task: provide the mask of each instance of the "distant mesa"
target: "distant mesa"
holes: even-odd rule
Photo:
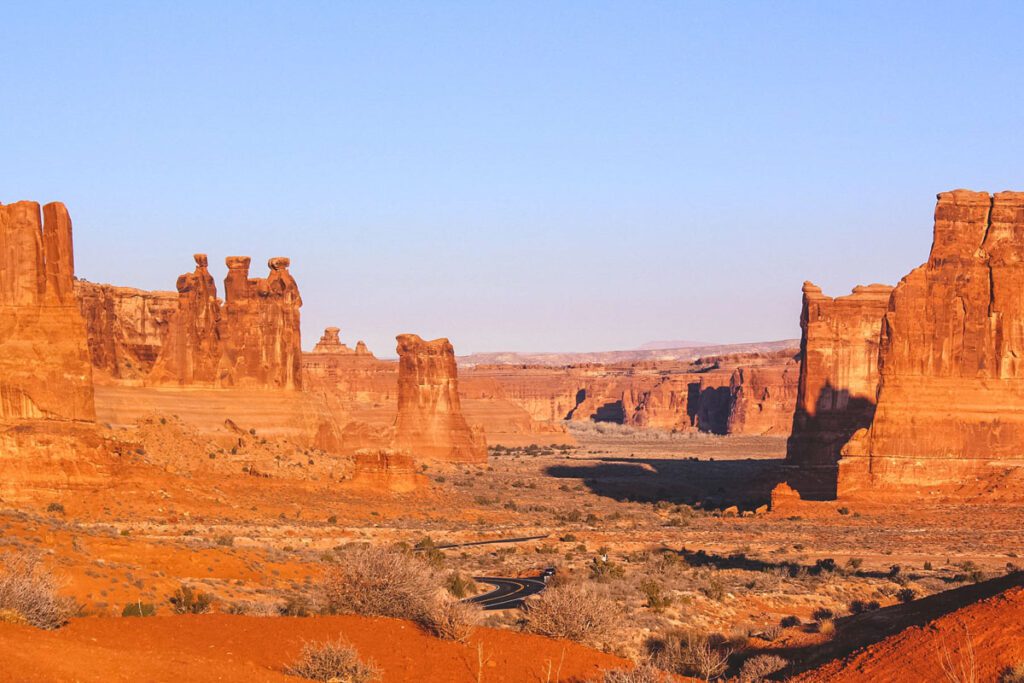
[[[678,349],[697,347],[703,347],[714,346],[718,344],[710,342],[679,340],[665,340],[661,341],[649,341],[637,347],[638,350],[655,350]]]

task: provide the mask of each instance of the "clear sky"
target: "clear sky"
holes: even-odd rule
[[[171,290],[178,274],[191,269],[193,251],[207,251],[219,284],[225,255],[250,254],[261,276],[268,256],[289,255],[303,295],[304,346],[311,346],[325,325],[339,325],[345,342],[363,339],[380,355],[393,355],[396,332],[450,337],[459,353],[495,350],[600,350],[630,348],[656,338],[736,342],[799,336],[800,284],[808,278],[837,295],[862,282],[895,282],[928,255],[934,194],[945,189],[1024,189],[1024,3],[913,2],[417,2],[26,2],[5,4],[0,52],[0,202],[64,200],[74,219],[78,275],[89,280]]]

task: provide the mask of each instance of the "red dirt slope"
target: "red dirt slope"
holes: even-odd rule
[[[177,683],[235,682],[244,683],[294,683],[300,679],[283,675],[282,669],[294,661],[304,642],[334,639],[341,633],[352,642],[364,659],[373,659],[384,672],[383,682],[417,681],[422,683],[551,681],[588,680],[604,669],[622,666],[626,661],[573,643],[499,630],[479,628],[467,644],[455,644],[428,636],[411,623],[393,619],[342,616],[306,618],[215,615],[136,618],[79,618],[60,630],[50,632],[0,622],[0,683],[34,683],[64,681],[107,683],[139,681]],[[478,678],[481,652],[483,659],[482,675]]]
[[[1024,588],[1016,587],[944,615],[923,625],[911,627],[843,658],[794,679],[803,682],[825,683],[890,681],[904,683],[946,681],[944,661],[959,673],[963,669],[976,671],[976,681],[996,681],[1004,669],[1024,661]]]

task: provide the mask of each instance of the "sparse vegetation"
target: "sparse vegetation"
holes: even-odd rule
[[[414,553],[404,550],[370,546],[347,548],[340,554],[337,562],[326,566],[320,587],[325,609],[328,613],[405,618],[421,621],[427,613],[433,597],[440,585],[431,567]]]
[[[744,661],[739,673],[739,677],[740,683],[760,683],[770,676],[780,671],[788,665],[788,661],[781,657],[773,655],[758,655]]]
[[[669,683],[671,679],[670,675],[649,663],[643,663],[631,668],[616,669],[606,671],[601,679],[603,683]]]
[[[40,554],[28,551],[0,554],[0,621],[12,621],[16,623],[25,623],[38,628],[53,629],[64,625],[77,610],[76,603],[72,599],[58,595],[59,583],[54,575],[42,565]]]
[[[368,683],[381,679],[381,673],[374,662],[361,660],[354,646],[342,638],[335,641],[320,643],[308,643],[304,645],[297,661],[285,670],[287,674],[325,683],[337,681],[343,683]]]
[[[525,614],[525,626],[528,631],[553,638],[563,638],[596,645],[611,634],[620,611],[615,603],[592,587],[578,583],[568,583],[554,586],[546,590],[535,600],[528,603]]]
[[[155,616],[156,612],[155,606],[151,603],[144,603],[138,600],[137,602],[129,603],[122,609],[121,617],[146,617]]]
[[[196,591],[189,585],[182,584],[175,592],[169,600],[176,614],[204,614],[210,612],[212,608],[213,596],[208,593]]]

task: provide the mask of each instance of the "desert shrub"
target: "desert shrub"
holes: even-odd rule
[[[155,606],[151,603],[143,603],[140,601],[128,604],[123,608],[121,616],[124,617],[146,617],[155,616],[156,612]]]
[[[423,627],[438,638],[460,642],[466,641],[480,620],[481,608],[475,604],[461,601],[447,594],[441,593],[434,600],[419,621]]]
[[[871,601],[853,600],[848,606],[851,614],[860,614],[869,611],[875,610],[880,608],[880,604],[876,601]]]
[[[52,513],[65,514],[65,509],[62,503],[56,502],[52,502],[47,505],[46,511]]]
[[[825,618],[817,621],[815,625],[815,630],[819,633],[825,635],[832,635],[835,631],[835,621],[831,618]]]
[[[781,625],[769,625],[762,630],[761,637],[768,642],[773,642],[779,639],[783,633],[783,629]]]
[[[733,650],[726,640],[720,636],[701,633],[696,631],[673,631],[649,643],[655,665],[671,672],[689,676],[695,676],[708,680],[720,677],[728,668],[728,660]]]
[[[783,617],[780,621],[780,626],[784,628],[789,628],[799,626],[801,622],[800,618],[794,615]]]
[[[57,595],[59,584],[55,576],[42,565],[40,554],[32,552],[18,552],[0,555],[0,613],[4,613],[6,621],[22,621],[37,628],[52,629],[64,625],[77,610],[74,600]]]
[[[320,587],[325,611],[334,614],[356,614],[366,616],[384,616],[419,620],[427,613],[431,600],[439,587],[439,582],[425,561],[412,553],[398,549],[389,549],[381,547],[363,546],[346,549],[338,558],[337,562],[327,566]]]
[[[277,614],[281,616],[300,617],[305,617],[312,616],[317,610],[310,598],[305,595],[299,594],[289,594],[284,597],[284,602],[276,607]]]
[[[174,612],[178,614],[204,614],[210,612],[212,608],[213,597],[210,593],[198,592],[186,584],[182,584],[175,592],[169,600],[173,607]]]
[[[466,578],[457,572],[454,572],[445,579],[445,586],[450,594],[455,597],[461,599],[465,598],[471,595],[475,595],[479,590],[476,584],[472,579]]]
[[[911,602],[916,599],[917,595],[915,590],[910,588],[903,588],[897,592],[896,596],[899,601],[903,603],[907,603]]]
[[[624,576],[624,570],[622,566],[612,561],[601,558],[594,558],[589,565],[589,570],[592,578],[597,581],[602,583],[621,578]]]
[[[1024,662],[1018,662],[1017,664],[1007,667],[1002,673],[1000,677],[1000,683],[1024,683]]]
[[[335,641],[320,643],[308,643],[304,645],[297,661],[285,670],[287,674],[321,682],[340,681],[347,683],[367,683],[381,679],[381,672],[372,661],[364,662],[360,659],[357,650],[346,640],[340,638]]]
[[[745,661],[740,669],[739,676],[741,683],[759,683],[765,680],[769,676],[776,673],[788,665],[788,661],[784,658],[773,655],[757,655]]]
[[[604,683],[670,683],[671,679],[670,675],[663,671],[648,663],[644,663],[631,668],[609,670],[605,672],[601,681]]]
[[[234,537],[230,535],[222,535],[217,537],[216,541],[217,545],[230,547],[234,545]]]
[[[812,617],[817,621],[834,618],[834,613],[831,609],[825,608],[818,608],[812,613]]]
[[[569,583],[548,588],[538,598],[527,605],[525,616],[526,629],[531,632],[554,638],[563,638],[592,644],[600,641],[611,633],[619,615],[619,611],[615,603],[592,588],[583,584]]]
[[[229,603],[226,607],[227,613],[235,615],[241,615],[267,617],[276,616],[280,614],[279,607],[273,603],[244,600]]]
[[[646,598],[646,606],[656,612],[660,612],[672,604],[672,597],[666,593],[660,584],[651,580],[646,580],[640,583],[640,589]]]

